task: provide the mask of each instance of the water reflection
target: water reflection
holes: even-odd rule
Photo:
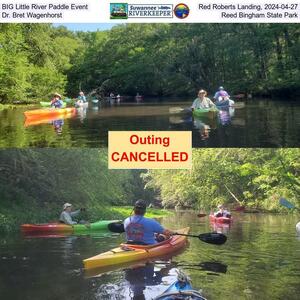
[[[217,261],[206,261],[198,264],[194,263],[188,263],[190,264],[184,263],[179,263],[178,262],[177,267],[184,267],[185,270],[192,269],[202,271],[209,272],[208,274],[214,273],[218,275],[218,273],[223,273],[224,275],[227,271],[227,265],[221,262]]]
[[[128,281],[130,293],[133,300],[145,300],[144,290],[150,286],[158,285],[162,283],[162,278],[167,275],[170,269],[171,269],[171,265],[167,265],[159,269],[152,262],[143,266],[132,269],[125,270],[125,279]]]
[[[219,109],[218,115],[220,124],[224,126],[230,124],[233,117],[234,117],[235,109],[231,107],[226,107],[228,108],[223,108]]]
[[[117,103],[114,98],[90,107],[77,109],[77,117],[64,119],[64,125],[63,134],[58,134],[59,138],[54,139],[53,132],[49,135],[49,126],[42,124],[49,124],[49,119],[35,124],[25,123],[26,127],[23,127],[24,118],[23,113],[26,108],[4,110],[0,111],[0,147],[32,147],[36,146],[67,147],[79,146],[84,147],[107,147],[108,130],[185,130],[192,131],[193,139],[193,147],[296,147],[300,145],[300,107],[297,102],[289,101],[272,101],[265,99],[250,100],[242,105],[220,110],[217,118],[211,119],[202,118],[193,120],[191,113],[188,109],[192,103],[186,99],[183,103],[179,101],[141,102],[123,102]]]
[[[64,124],[64,120],[62,119],[58,119],[60,120],[55,120],[52,122],[55,132],[59,135],[63,134],[62,133],[62,128]]]

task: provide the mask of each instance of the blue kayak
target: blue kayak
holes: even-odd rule
[[[159,296],[154,299],[157,300],[188,300],[186,299],[193,300],[206,300],[200,293],[200,292],[193,289],[191,285],[190,281],[186,276],[183,280],[179,278],[181,276],[178,276],[178,278],[175,282],[171,284],[165,292]]]

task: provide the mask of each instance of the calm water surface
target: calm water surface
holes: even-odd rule
[[[272,101],[265,99],[255,99],[250,101],[237,103],[237,108],[220,111],[217,117],[212,119],[193,119],[190,113],[185,113],[182,109],[190,107],[192,100],[185,100],[180,102],[171,100],[158,102],[134,103],[106,103],[98,105],[92,105],[87,109],[79,109],[76,116],[63,121],[49,122],[37,125],[25,124],[24,112],[26,108],[13,109],[0,111],[0,147],[106,147],[108,130],[185,130],[192,131],[193,141],[193,147],[300,147],[300,101]]]
[[[226,245],[218,246],[206,244],[194,238],[189,238],[189,244],[184,252],[168,260],[157,259],[153,264],[137,266],[133,269],[129,268],[108,271],[101,274],[97,272],[90,274],[83,271],[82,259],[89,257],[117,246],[122,240],[124,236],[104,234],[93,236],[73,236],[54,238],[23,237],[18,234],[0,238],[0,289],[1,299],[151,299],[164,291],[175,278],[176,269],[182,270],[191,277],[194,288],[201,290],[204,296],[211,299],[299,299],[300,289],[300,238],[296,236],[295,224],[300,220],[295,216],[248,214],[234,215],[234,224],[229,228],[217,228],[229,235]],[[172,228],[191,226],[191,232],[198,233],[208,232],[212,230],[207,218],[197,218],[194,214],[186,212],[165,218],[161,222],[166,226]]]

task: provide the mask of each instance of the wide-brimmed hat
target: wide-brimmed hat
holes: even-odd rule
[[[201,89],[202,90],[199,90],[198,94],[205,94],[206,96],[207,92],[205,90]]]
[[[58,96],[61,100],[62,96],[58,93],[54,93],[54,96]]]
[[[64,211],[67,207],[71,207],[73,205],[69,203],[65,203],[63,206]]]

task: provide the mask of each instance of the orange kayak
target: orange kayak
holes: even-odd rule
[[[118,265],[130,262],[144,260],[150,258],[163,256],[167,254],[172,253],[184,247],[187,241],[187,237],[185,236],[174,235],[169,239],[159,243],[151,245],[146,246],[142,245],[122,244],[118,247],[106,252],[87,259],[83,260],[83,262],[85,269],[90,269],[109,266]],[[188,233],[190,228],[188,227],[176,231],[176,232],[186,234]]]
[[[66,119],[74,117],[76,115],[76,111],[72,112],[71,112],[64,115],[63,118],[53,118],[55,119],[47,117],[35,118],[26,118],[25,121],[24,126],[26,127],[35,125],[46,124],[52,124],[50,123],[56,120],[65,119]]]
[[[68,115],[70,114],[74,114],[76,113],[76,109],[74,108],[63,108],[59,109],[52,108],[48,109],[39,109],[27,111],[24,112],[24,114],[27,120],[30,119],[43,119],[47,118],[52,119],[58,119],[63,118]]]

